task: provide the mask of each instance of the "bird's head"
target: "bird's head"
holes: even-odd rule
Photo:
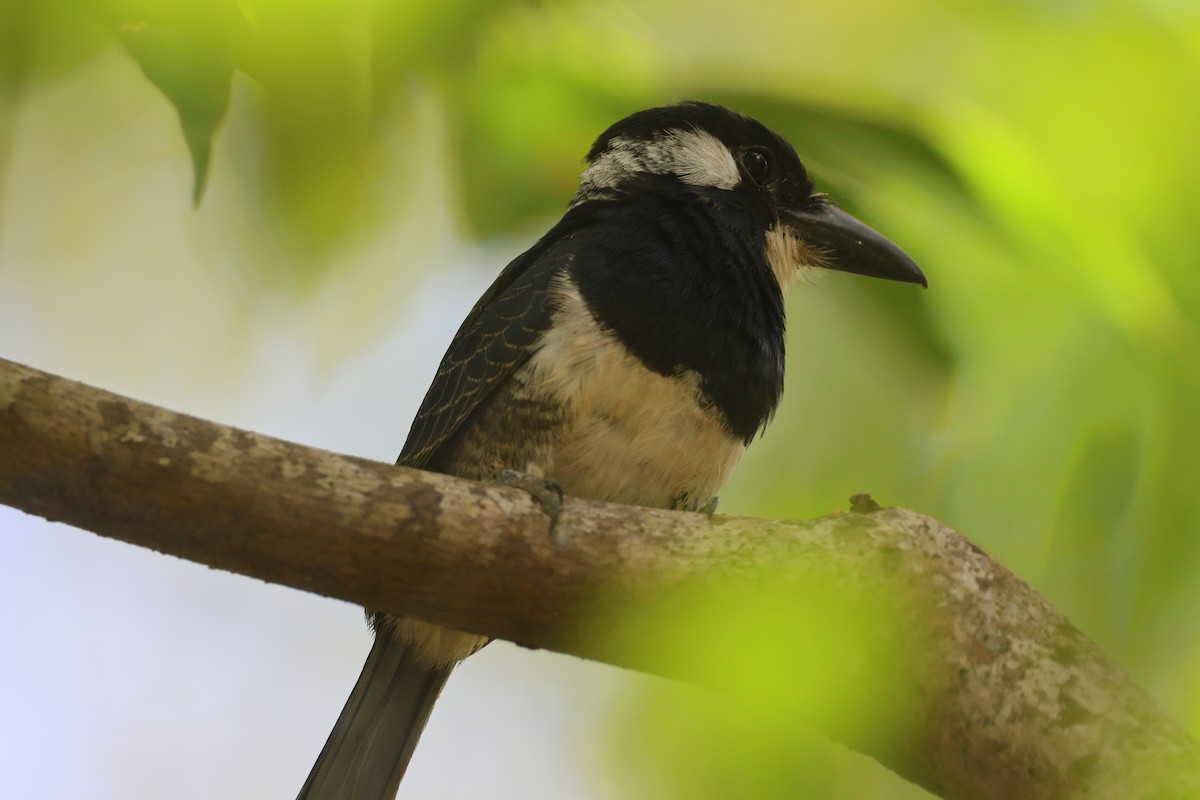
[[[690,102],[638,112],[612,125],[596,141],[587,156],[588,164],[572,206],[595,200],[635,197],[657,184],[681,187],[727,214],[732,224],[751,227],[762,236],[763,254],[782,290],[788,287],[803,268],[822,268],[927,285],[923,272],[899,247],[832,203],[826,195],[815,191],[812,181],[792,146],[785,139],[755,120],[712,103]]]

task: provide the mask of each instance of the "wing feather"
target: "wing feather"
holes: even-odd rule
[[[416,468],[435,468],[439,453],[446,444],[534,353],[543,334],[551,325],[553,310],[553,280],[567,268],[572,256],[566,246],[569,235],[548,244],[545,240],[509,264],[474,307],[458,330],[440,364],[435,377],[419,409],[397,463]]]

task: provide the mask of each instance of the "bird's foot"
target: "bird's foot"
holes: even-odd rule
[[[564,533],[559,531],[558,525],[562,510],[564,494],[561,485],[556,481],[537,477],[517,470],[505,469],[494,474],[493,480],[502,485],[520,489],[530,495],[549,517],[551,535],[561,544],[565,539]]]
[[[691,512],[704,514],[711,520],[714,516],[717,510],[720,497],[714,496],[705,501],[702,505],[699,499],[691,499],[676,508],[680,510]]]
[[[858,514],[870,514],[881,510],[881,506],[877,503],[869,493],[856,493],[850,497],[851,512]]]

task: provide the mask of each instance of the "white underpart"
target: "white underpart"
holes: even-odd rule
[[[531,383],[545,389],[563,409],[571,409],[571,416],[555,439],[551,462],[546,471],[570,495],[612,502],[667,508],[681,490],[702,504],[715,495],[745,451],[744,443],[728,431],[718,411],[703,404],[698,375],[690,371],[677,376],[662,376],[646,368],[609,330],[600,327],[573,284],[564,279],[558,287],[559,305],[555,320],[526,369],[532,370]]]
[[[735,159],[727,147],[713,135],[702,131],[676,129],[667,132],[652,140],[634,140],[618,137],[611,140],[606,149],[582,175],[583,188],[614,188],[633,173],[644,172],[676,175],[682,182],[692,185],[731,189],[739,183],[740,177]]]
[[[767,230],[765,256],[782,292],[786,294],[791,285],[804,271],[815,270],[826,266],[829,260],[826,254],[806,243],[797,237],[790,227],[782,223],[777,223]]]
[[[488,641],[486,637],[459,631],[410,618],[395,617],[389,615],[382,617],[382,623],[394,636],[415,649],[417,659],[431,666],[437,667],[453,665],[480,649]]]

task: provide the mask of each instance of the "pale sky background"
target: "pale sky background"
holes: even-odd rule
[[[235,214],[223,190],[221,148],[205,203],[198,212],[189,208],[189,165],[173,112],[127,60],[113,54],[30,99],[16,118],[0,228],[0,355],[180,411],[288,439],[384,461],[393,461],[442,351],[474,300],[524,241],[487,249],[465,244],[455,235],[442,203],[412,203],[380,240],[348,255],[310,297],[269,303],[238,292],[237,242],[213,235]],[[300,788],[370,649],[369,633],[358,607],[204,568],[0,507],[0,628],[4,633],[0,665],[0,780],[8,797],[36,800],[71,798],[290,798]],[[608,709],[626,680],[653,681],[581,660],[495,643],[460,667],[444,692],[406,777],[404,796],[418,798],[607,798],[603,753]],[[415,180],[426,198],[439,192],[437,167],[426,163]],[[92,128],[80,129],[78,113],[100,97]]]

